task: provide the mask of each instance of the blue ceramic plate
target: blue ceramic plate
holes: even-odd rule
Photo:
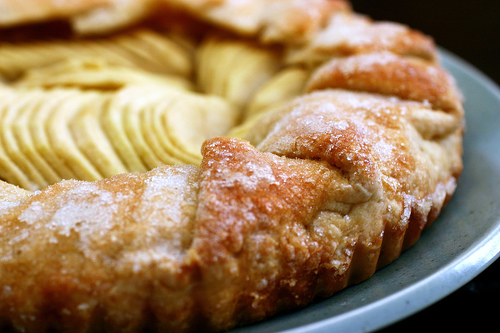
[[[461,287],[478,275],[500,255],[500,90],[489,78],[467,63],[447,51],[441,50],[442,63],[453,75],[465,98],[467,128],[464,140],[464,169],[454,196],[439,218],[425,231],[415,246],[405,252],[394,262],[363,283],[348,288],[330,298],[289,314],[281,315],[260,323],[236,329],[232,332],[245,333],[287,331],[296,333],[315,332],[363,332],[377,330],[404,318],[438,301]]]

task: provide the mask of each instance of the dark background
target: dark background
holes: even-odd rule
[[[480,70],[500,85],[500,0],[363,0],[350,0],[355,12],[366,14],[376,20],[386,20],[404,23],[433,37],[436,44],[454,53]],[[474,332],[485,331],[493,331],[500,332],[500,261],[499,259],[476,278],[452,294],[412,316],[381,330],[382,333],[402,332],[410,330],[424,330],[430,332],[442,331],[451,332],[474,328]]]
[[[472,64],[499,84],[500,80],[500,0],[350,0],[355,12],[366,14],[376,20],[385,20],[403,23],[432,37],[438,45],[454,53]]]

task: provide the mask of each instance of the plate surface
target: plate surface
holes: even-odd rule
[[[466,133],[464,139],[464,169],[456,192],[451,201],[431,227],[424,232],[416,245],[402,254],[397,260],[381,270],[365,282],[348,288],[330,298],[289,314],[282,315],[260,323],[236,329],[230,332],[246,333],[286,331],[295,333],[316,332],[363,332],[377,330],[406,317],[438,301],[467,283],[489,266],[500,254],[500,90],[490,79],[470,65],[447,51],[441,50],[442,63],[453,75],[465,98],[466,122]]]

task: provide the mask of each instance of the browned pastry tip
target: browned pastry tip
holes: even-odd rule
[[[458,114],[463,114],[461,96],[456,87],[454,80],[449,73],[440,67],[416,58],[403,57],[387,51],[357,55],[345,58],[333,59],[315,71],[306,86],[308,92],[329,88],[340,88],[352,90],[372,92],[422,102],[427,102],[435,109]]]

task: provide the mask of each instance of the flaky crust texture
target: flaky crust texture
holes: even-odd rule
[[[0,180],[0,328],[30,332],[55,331],[81,332],[94,331],[222,331],[301,307],[370,277],[379,268],[387,265],[418,240],[423,230],[431,225],[454,192],[462,167],[462,141],[464,122],[461,96],[452,77],[440,66],[432,39],[399,24],[375,22],[351,11],[348,2],[320,0],[261,1],[199,0],[130,1],[69,1],[64,9],[54,7],[59,1],[37,1],[38,15],[19,9],[16,1],[0,1],[0,24],[11,27],[29,22],[58,18],[73,21],[75,33],[104,33],[134,24],[156,13],[181,13],[196,22],[218,27],[217,38],[227,35],[274,47],[283,67],[291,66],[303,73],[300,93],[287,95],[269,108],[245,120],[240,138],[217,137],[204,141],[200,165],[163,165],[146,172],[123,173],[95,181],[67,179],[33,192]],[[102,25],[102,18],[117,18]],[[183,75],[192,76],[190,66]],[[230,103],[247,105],[238,99]]]

